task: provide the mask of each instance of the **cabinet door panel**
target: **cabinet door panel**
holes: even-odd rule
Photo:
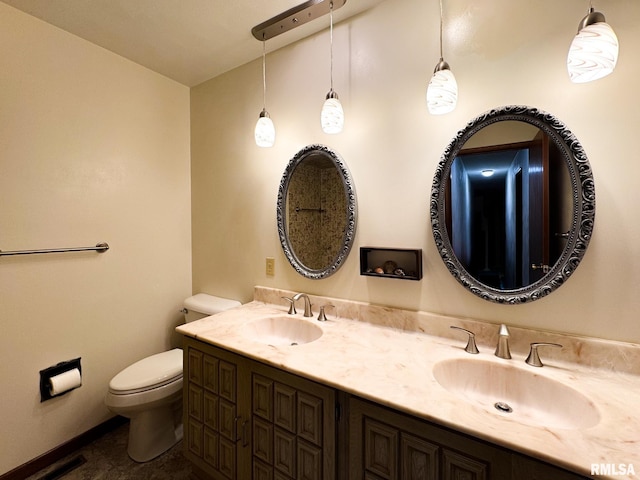
[[[219,397],[205,390],[203,397],[203,421],[206,426],[218,432],[219,428]]]
[[[188,390],[188,398],[187,402],[188,406],[188,415],[192,418],[197,421],[202,422],[203,416],[203,389],[196,385],[189,385]]]
[[[297,446],[297,452],[298,466],[296,479],[301,480],[323,480],[322,469],[322,450],[319,448],[301,439],[298,439]]]
[[[223,474],[227,479],[236,480],[236,475],[237,462],[236,453],[236,444],[228,439],[221,437],[219,441],[219,472]]]
[[[219,435],[214,431],[208,428],[204,428],[203,445],[203,460],[209,465],[215,469],[219,468]]]
[[[322,445],[323,411],[322,399],[316,397],[299,391],[297,395],[298,427],[298,436],[318,446]]]
[[[405,433],[401,433],[400,456],[402,460],[401,467],[401,479],[406,480],[438,480],[438,455],[439,447],[420,438]]]
[[[226,361],[219,361],[219,396],[232,403],[236,403],[237,393],[236,386],[237,383],[236,366]]]
[[[364,455],[364,464],[366,471],[373,473],[385,479],[394,480],[397,478],[397,466],[398,452],[397,451],[399,431],[396,429],[375,421],[369,418],[365,418],[364,423],[364,442],[365,448]]]
[[[471,458],[462,454],[445,449],[443,452],[443,480],[487,480],[487,467],[486,463]]]
[[[202,386],[202,361],[203,353],[199,350],[189,347],[187,357],[188,373],[187,377],[189,382]]]
[[[259,459],[271,465],[273,461],[273,425],[270,423],[259,418],[253,418],[253,434],[252,441],[253,447],[252,449],[254,457]]]
[[[219,400],[219,433],[232,442],[237,440],[237,420],[236,405],[224,400]]]
[[[295,477],[296,453],[296,439],[294,435],[280,428],[276,427],[274,433],[274,467],[280,472],[290,477]]]
[[[205,354],[203,358],[203,387],[208,390],[215,394],[219,393],[218,392],[219,376],[219,360],[216,358]]]
[[[252,480],[273,480],[273,471],[270,465],[265,464],[257,460],[253,464],[253,471]]]
[[[191,417],[187,421],[186,428],[187,432],[185,446],[186,444],[187,451],[199,457],[202,455],[203,449],[203,426],[200,422],[194,421]]]
[[[276,382],[274,389],[274,423],[278,426],[292,433],[296,433],[296,390],[288,386]]]
[[[268,421],[272,421],[273,415],[273,381],[260,375],[253,375],[252,386],[252,413]]]

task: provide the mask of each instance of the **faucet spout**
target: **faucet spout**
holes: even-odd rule
[[[297,293],[293,298],[293,303],[297,302],[300,298],[304,298],[304,317],[312,317],[313,315],[311,309],[312,305],[310,300],[307,294],[303,293]]]
[[[512,358],[510,353],[508,339],[509,341],[509,333],[508,329],[506,325],[502,324],[500,328],[498,342],[495,352],[495,355],[500,358],[506,359],[510,359]]]

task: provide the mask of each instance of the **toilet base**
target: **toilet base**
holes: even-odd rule
[[[183,426],[180,420],[176,420],[176,408],[169,405],[163,407],[150,409],[131,416],[130,421],[128,445],[128,454],[134,461],[142,463],[152,460],[168,450],[181,440],[183,435]]]

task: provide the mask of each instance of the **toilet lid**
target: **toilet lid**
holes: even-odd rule
[[[150,356],[139,361],[126,368],[116,375],[110,382],[109,387],[111,391],[121,393],[145,390],[167,384],[182,377],[183,369],[183,354],[182,350],[177,348],[172,350]]]

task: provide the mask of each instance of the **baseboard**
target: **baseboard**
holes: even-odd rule
[[[34,474],[76,451],[107,433],[115,429],[128,422],[128,419],[120,416],[116,416],[100,424],[86,432],[53,449],[46,453],[4,474],[0,475],[0,480],[22,480]]]

